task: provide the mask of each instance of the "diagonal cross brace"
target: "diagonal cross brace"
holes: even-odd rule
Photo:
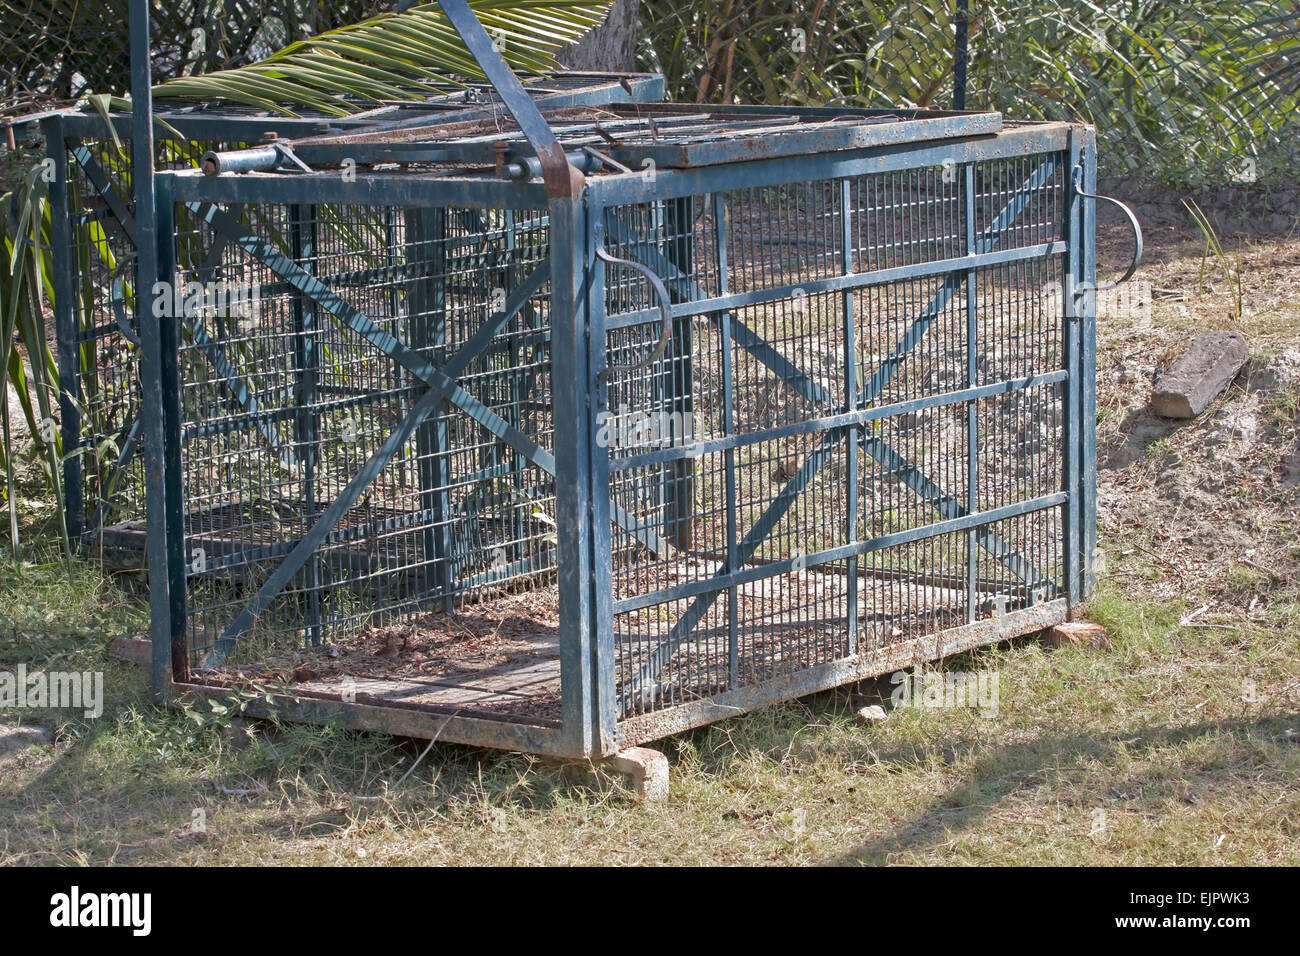
[[[814,405],[833,405],[835,400],[829,391],[783,355],[768,342],[733,315],[730,324],[734,342],[777,375],[780,381]],[[859,397],[859,404],[870,403],[899,370],[905,360],[960,289],[963,281],[959,273],[948,277],[896,347],[877,370]],[[930,502],[946,517],[963,517],[970,512],[878,438],[864,444],[863,449],[923,500]],[[976,542],[1023,580],[1037,582],[1040,578],[1031,564],[1015,554],[1001,538],[986,528],[976,530]],[[642,256],[684,302],[708,297],[670,261],[652,248],[646,248]],[[1022,210],[1020,205],[1008,216],[1009,205],[1000,217],[980,238],[979,252],[991,249],[997,238]],[[623,243],[634,243],[634,233],[615,216],[608,230]],[[1041,183],[1032,177],[1024,189],[1035,190]],[[709,313],[710,320],[717,321],[714,313]]]
[[[542,262],[508,298],[503,310],[484,323],[440,370],[378,326],[293,261],[266,242],[240,233],[239,224],[212,206],[205,210],[197,204],[187,204],[191,209],[358,334],[416,375],[429,388],[412,410],[303,537],[240,614],[221,634],[204,664],[209,667],[220,664],[239,639],[295,575],[425,418],[444,400],[455,405],[505,443],[552,476],[557,475],[554,457],[457,384],[454,380],[480,353],[504,326],[550,278],[550,262]],[[616,506],[615,518],[651,549],[661,553],[667,545],[650,529],[638,528],[637,520]]]
[[[844,429],[836,429],[826,434],[743,539],[737,550],[737,566],[743,566],[784,516],[792,504],[829,459]],[[963,284],[960,274],[950,276],[857,397],[857,404],[868,404],[882,391]],[[699,595],[670,631],[669,635],[656,646],[623,693],[624,709],[639,692],[648,705],[645,684],[657,675],[722,593],[719,589]],[[1056,167],[1055,159],[1049,156],[1031,175],[976,242],[977,254],[993,250],[1007,228],[1019,217],[1033,192],[1049,180]],[[938,500],[909,484],[929,501],[943,500],[942,492],[877,438],[880,448],[867,441],[863,450],[889,453],[881,463],[897,474],[901,465],[905,484],[909,475],[920,488],[940,492]],[[781,379],[787,382],[801,382],[800,393],[813,402],[830,401],[830,393],[801,373],[797,379]],[[679,283],[691,281],[664,258],[650,250],[650,255],[658,260],[652,267]],[[990,531],[980,544],[1001,561],[1011,549]],[[746,349],[766,365],[763,350]],[[620,228],[627,236],[626,226],[616,220],[610,232]],[[952,499],[948,509],[965,509]],[[724,566],[717,576],[731,573],[734,569]],[[783,357],[784,366],[794,368]],[[764,343],[766,350],[776,351]]]

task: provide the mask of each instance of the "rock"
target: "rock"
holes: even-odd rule
[[[1246,339],[1238,332],[1213,331],[1204,333],[1196,338],[1189,349],[1157,383],[1151,401],[1152,408],[1159,415],[1169,418],[1190,419],[1201,413],[1232,381],[1244,365],[1249,355]]]
[[[131,663],[143,666],[150,666],[152,661],[152,649],[151,640],[142,636],[120,637],[114,639],[110,645],[108,651],[109,655]]]
[[[1110,644],[1105,627],[1092,621],[1070,621],[1054,626],[1047,631],[1047,637],[1050,644],[1055,647],[1061,647],[1073,645],[1086,645],[1101,649],[1108,649]]]
[[[662,753],[648,748],[635,747],[620,751],[611,758],[612,767],[626,777],[638,802],[662,803],[667,801],[669,793],[669,767],[667,759]]]
[[[0,726],[0,763],[31,747],[45,746],[51,744],[53,740],[52,732],[47,728],[31,725],[22,727],[10,727]]]
[[[869,725],[878,725],[884,723],[887,719],[887,714],[881,705],[870,705],[860,709],[857,713],[858,717],[864,722]]]

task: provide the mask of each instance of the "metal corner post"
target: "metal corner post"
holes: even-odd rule
[[[597,748],[593,735],[593,648],[591,522],[591,403],[587,387],[590,367],[584,307],[583,213],[579,200],[556,196],[549,202],[550,232],[554,440],[560,640],[562,732],[570,756],[591,756]]]
[[[596,188],[584,189],[581,200],[583,219],[582,261],[588,264],[582,289],[582,312],[587,363],[585,427],[589,446],[592,495],[587,506],[590,525],[592,608],[593,631],[590,656],[593,675],[592,739],[596,753],[607,754],[617,749],[617,710],[613,601],[610,449],[599,442],[599,412],[608,406],[606,371],[606,267],[596,259],[595,250],[602,245],[606,208]]]
[[[1087,205],[1076,189],[1073,172],[1084,160],[1082,128],[1074,128],[1070,131],[1065,181],[1064,224],[1068,249],[1063,270],[1062,297],[1063,321],[1062,357],[1067,376],[1063,398],[1064,418],[1064,490],[1067,496],[1064,508],[1063,531],[1063,568],[1066,597],[1071,608],[1082,603],[1085,559],[1083,536],[1082,452],[1084,425],[1082,412],[1084,368],[1080,316],[1087,308],[1088,290],[1081,286],[1084,272],[1082,246]]]
[[[1088,601],[1096,589],[1098,546],[1097,509],[1097,425],[1096,410],[1097,392],[1096,369],[1097,358],[1096,335],[1097,305],[1095,292],[1091,291],[1083,300],[1080,318],[1081,425],[1080,518],[1081,522],[1080,539],[1083,560],[1082,599]],[[1086,289],[1095,290],[1097,282],[1096,221],[1096,203],[1083,203],[1082,207],[1080,263],[1081,271],[1080,280]],[[1082,134],[1083,189],[1090,193],[1097,193],[1097,150],[1095,129],[1087,127]]]
[[[167,541],[165,474],[165,416],[163,402],[161,321],[150,306],[154,286],[158,279],[158,240],[153,157],[152,90],[149,0],[131,0],[129,14],[131,69],[133,183],[137,229],[136,308],[141,340],[140,377],[147,508],[147,528],[154,694],[158,703],[164,703],[166,688],[171,679],[171,650],[172,630]]]

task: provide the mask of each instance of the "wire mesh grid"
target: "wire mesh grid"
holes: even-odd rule
[[[492,415],[543,451],[552,445],[548,284],[536,280],[549,255],[546,220],[539,213],[389,206],[258,205],[238,220],[211,221],[203,207],[181,207],[177,227],[178,289],[182,290],[181,405],[189,634],[193,665],[201,665],[241,612],[277,572],[290,574],[229,662],[265,661],[278,650],[354,638],[419,608],[447,608],[466,595],[547,579],[555,563],[554,479],[548,471],[492,434],[466,407]],[[455,385],[468,399],[427,412],[429,392],[376,341],[344,326],[286,276],[310,275],[339,294],[378,331],[437,369],[456,366]],[[481,332],[525,286],[522,306],[489,337]],[[249,250],[272,247],[292,252],[293,271]],[[293,551],[313,527],[325,529],[305,560],[295,561]]]
[[[678,320],[665,358],[647,369],[622,370],[653,347],[658,331],[646,283],[632,270],[613,267],[605,282],[610,376],[605,416],[612,501],[636,519],[634,527],[613,527],[612,598],[620,716],[649,713],[1057,598],[1063,588],[1061,515],[1057,500],[1025,515],[946,532],[933,526],[971,514],[1048,498],[1064,488],[1062,251],[1066,183],[1064,156],[1049,154],[757,188],[610,208],[604,218],[611,252],[655,267],[678,302],[689,302],[702,314]],[[1026,251],[1016,261],[965,272],[943,270],[941,262],[993,248]],[[883,273],[882,281],[859,288],[834,289],[835,278],[863,272]],[[889,281],[889,269],[933,273]],[[742,304],[723,310],[713,302],[739,296]]]
[[[144,479],[141,461],[138,327],[136,322],[135,229],[129,141],[104,138],[70,138],[49,148],[66,148],[71,284],[72,346],[76,359],[73,394],[79,414],[63,424],[65,446],[80,456],[82,487],[67,489],[82,517],[79,528],[93,549],[114,548],[117,538],[103,533],[109,526],[144,518]],[[156,161],[158,169],[189,168],[214,143],[164,140],[158,142]]]

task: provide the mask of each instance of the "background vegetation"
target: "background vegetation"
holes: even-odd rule
[[[1110,171],[1136,174],[1177,186],[1206,186],[1240,179],[1243,160],[1253,159],[1255,181],[1283,179],[1300,168],[1296,117],[1300,72],[1300,8],[1291,0],[1122,0],[970,0],[968,109],[996,109],[1011,117],[1084,120],[1098,125]],[[643,0],[644,65],[665,73],[673,98],[697,102],[801,103],[870,107],[952,107],[956,1],[818,0],[808,3],[737,0]]]

